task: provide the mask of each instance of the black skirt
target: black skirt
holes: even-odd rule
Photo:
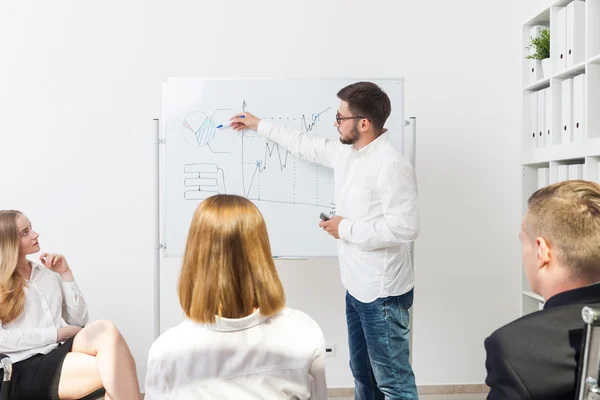
[[[46,355],[41,354],[37,354],[25,360],[18,362],[13,365],[11,395],[10,400],[49,399],[59,399],[58,394],[58,387],[62,370],[63,363],[67,354],[71,351],[74,338],[71,338]]]

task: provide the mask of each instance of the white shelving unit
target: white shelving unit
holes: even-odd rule
[[[558,0],[527,21],[523,26],[522,33],[523,98],[522,107],[522,217],[526,213],[528,199],[539,187],[567,179],[582,179],[600,182],[600,0]],[[551,71],[538,72],[542,65],[526,58],[529,53],[525,50],[534,29],[541,26],[550,30],[550,59]],[[523,315],[539,310],[543,305],[544,299],[532,291],[524,272],[522,273],[521,311]]]

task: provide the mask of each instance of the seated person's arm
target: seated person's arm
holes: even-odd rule
[[[310,398],[317,400],[327,400],[327,388],[325,370],[325,342],[323,336],[319,348],[315,352],[314,359],[308,373],[313,379]]]
[[[88,308],[81,292],[77,284],[74,280],[64,280],[57,274],[61,289],[63,298],[62,313],[62,317],[67,324],[75,326],[84,327],[87,323],[89,319]]]
[[[36,348],[52,344],[57,342],[57,329],[53,327],[41,328],[17,329],[5,329],[0,322],[0,353],[9,353]]]
[[[169,372],[163,365],[162,356],[158,354],[158,351],[153,344],[149,352],[147,367],[147,373],[145,383],[145,400],[155,400],[167,398],[171,391],[169,383]]]
[[[487,353],[486,362],[487,375],[485,383],[491,388],[487,398],[489,400],[521,400],[532,399],[530,394],[520,378],[513,368],[510,362],[506,359],[500,343],[493,335],[485,340],[484,345]]]

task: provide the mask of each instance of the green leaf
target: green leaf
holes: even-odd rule
[[[538,34],[535,38],[530,36],[530,42],[526,49],[530,49],[533,48],[535,52],[525,58],[529,59],[533,59],[542,60],[550,57],[550,33],[549,29],[538,28]]]

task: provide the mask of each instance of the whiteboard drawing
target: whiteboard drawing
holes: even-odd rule
[[[203,200],[215,194],[226,194],[225,179],[224,172],[217,164],[203,163],[185,164],[184,169],[185,178],[184,179],[184,198],[187,200]]]
[[[254,201],[264,201],[268,202],[331,209],[331,202],[324,201],[324,197],[319,189],[319,176],[324,177],[331,174],[328,168],[314,164],[307,164],[299,160],[279,145],[261,138],[254,132],[250,133],[244,132],[241,137],[243,142],[242,149],[242,180],[244,196]],[[268,116],[263,119],[292,126],[304,132],[310,132],[318,125],[322,115],[332,108],[329,107],[318,113],[313,113],[308,123],[305,115],[290,117],[278,117]],[[312,184],[314,188],[306,189],[308,181]],[[246,100],[242,104],[247,105]]]
[[[201,111],[195,111],[188,114],[184,119],[181,125],[182,129],[182,136],[187,143],[193,146],[202,147],[206,147],[211,151],[217,153],[221,151],[216,151],[211,147],[211,143],[215,138],[217,128],[216,127],[223,122],[219,121],[227,121],[233,112],[233,109],[216,109],[210,116]]]
[[[339,142],[339,133],[334,123],[339,101],[336,94],[341,88],[357,81],[346,79],[316,79],[286,80],[256,79],[252,80],[185,78],[169,78],[163,87],[163,130],[166,141],[164,163],[164,239],[166,246],[165,257],[182,257],[191,219],[199,203],[210,196],[221,193],[245,196],[259,208],[266,222],[273,254],[279,256],[336,256],[338,242],[318,227],[320,213],[333,214],[335,207],[335,190],[333,169],[301,160],[283,147],[249,130],[239,132],[229,128],[229,119],[238,112],[247,111],[262,119],[303,131],[308,139],[323,138]],[[398,79],[373,80],[382,87],[390,97],[393,107],[392,113],[386,124],[386,128],[397,135],[391,138],[401,145],[403,121],[403,80]]]

